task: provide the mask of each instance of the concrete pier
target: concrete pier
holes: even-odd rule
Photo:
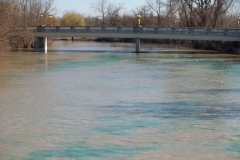
[[[140,38],[136,38],[136,53],[140,53]]]
[[[35,37],[34,47],[34,51],[39,52],[43,52],[47,53],[47,37]]]

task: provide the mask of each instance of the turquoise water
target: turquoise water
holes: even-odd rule
[[[14,52],[0,57],[0,159],[7,160],[66,160],[81,159],[85,160],[104,159],[132,160],[147,159],[170,159],[174,160],[199,159],[210,160],[214,159],[227,160],[240,160],[240,55],[196,51],[184,48],[176,49],[172,46],[146,45],[141,46],[146,53],[135,54],[131,52],[134,48],[134,44],[114,43],[74,42],[58,42],[54,43],[47,55],[42,53],[22,52]]]

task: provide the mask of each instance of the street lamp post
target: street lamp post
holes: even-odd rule
[[[137,14],[137,22],[136,31],[139,32],[140,32],[142,26],[141,25],[141,15],[139,14]],[[140,38],[136,38],[136,53],[140,53]]]
[[[40,16],[40,25],[42,25],[42,21],[43,15],[42,13]]]
[[[138,22],[137,20],[137,25],[140,26],[141,22],[141,15],[139,13],[137,16]]]
[[[52,16],[50,14],[49,16],[49,26],[51,26],[51,20]]]
[[[240,17],[238,17],[237,26],[238,29],[240,26]]]

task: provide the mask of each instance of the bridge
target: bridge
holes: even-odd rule
[[[136,39],[136,53],[140,53],[140,39],[163,39],[186,40],[197,40],[220,41],[225,41],[240,42],[240,29],[228,29],[206,28],[200,28],[178,27],[180,28],[172,27],[143,27],[139,25],[134,27],[116,27],[94,26],[47,26],[27,27],[28,30],[32,30],[35,37],[34,50],[36,51],[47,52],[47,37],[85,37],[108,38],[129,38]]]

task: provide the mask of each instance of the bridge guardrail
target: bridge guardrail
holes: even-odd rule
[[[202,28],[182,27],[132,27],[124,27],[120,26],[116,27],[98,26],[36,26],[31,26],[27,27],[22,27],[22,29],[26,29],[31,30],[35,32],[115,32],[119,33],[123,32],[132,33],[156,33],[167,34],[171,34],[175,33],[176,34],[202,34],[223,35],[235,35],[240,36],[240,29],[231,29],[211,28]]]

